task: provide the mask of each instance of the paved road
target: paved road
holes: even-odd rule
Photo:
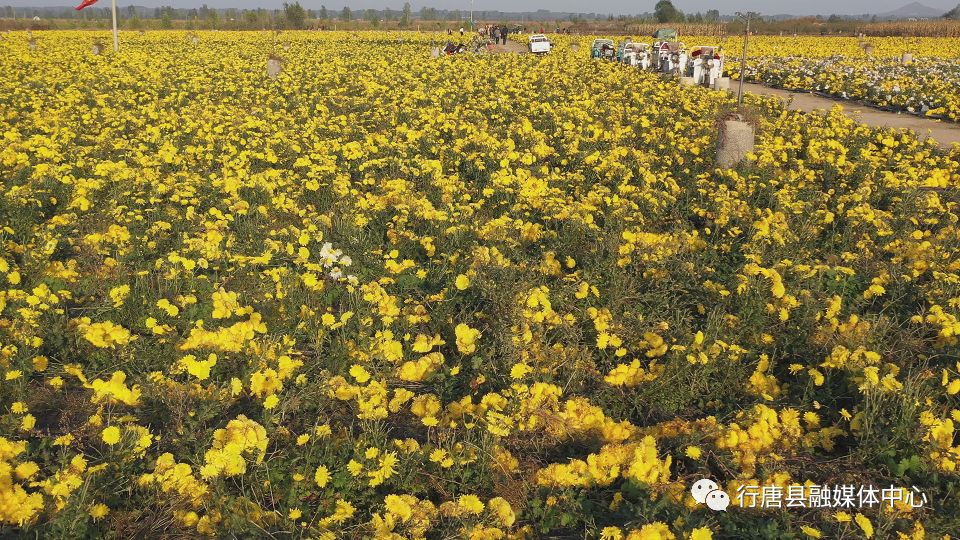
[[[920,138],[931,137],[942,147],[948,149],[954,144],[960,144],[960,124],[935,120],[908,114],[903,114],[875,109],[847,101],[827,98],[807,93],[797,93],[756,84],[744,83],[745,92],[779,97],[789,102],[789,109],[807,112],[818,110],[828,110],[839,103],[848,116],[860,122],[874,127],[905,128],[914,130]],[[737,82],[731,81],[731,89],[736,92]]]

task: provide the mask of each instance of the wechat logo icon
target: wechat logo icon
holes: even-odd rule
[[[691,489],[691,495],[698,504],[705,504],[711,509],[715,511],[725,511],[730,503],[730,499],[726,492],[722,491],[716,482],[708,479],[702,479],[694,483]]]

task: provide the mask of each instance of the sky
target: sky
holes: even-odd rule
[[[687,13],[716,9],[725,14],[741,11],[757,11],[767,15],[782,14],[809,15],[880,13],[891,11],[911,2],[911,0],[805,0],[673,0],[676,6]],[[634,0],[611,0],[601,3],[588,0],[474,0],[474,10],[529,11],[544,9],[559,12],[596,12],[600,13],[629,14],[653,11],[655,0],[638,1]],[[176,7],[198,7],[205,3],[210,7],[267,8],[282,6],[283,0],[118,0],[118,5],[123,6],[130,4],[149,7],[168,5]],[[352,9],[365,8],[385,8],[400,9],[405,0],[299,0],[306,9],[318,9],[322,5],[337,10],[348,4]],[[409,0],[415,12],[422,6],[440,8],[470,10],[470,0]],[[0,6],[9,5],[20,7],[53,6],[71,5],[71,0],[0,0]],[[921,0],[921,4],[947,12],[960,0]],[[99,5],[109,5],[109,0],[100,0]]]

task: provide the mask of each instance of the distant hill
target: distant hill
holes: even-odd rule
[[[928,19],[939,18],[943,16],[943,11],[940,9],[932,8],[918,2],[913,2],[898,9],[889,12],[877,14],[878,19],[896,20],[913,18],[922,19]]]
[[[960,20],[960,4],[959,4],[944,15],[944,18],[955,20]]]

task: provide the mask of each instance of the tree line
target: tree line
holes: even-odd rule
[[[401,9],[350,9],[331,10],[322,5],[319,9],[306,9],[297,1],[284,3],[283,9],[265,9],[211,8],[204,4],[197,8],[176,8],[169,6],[150,8],[127,5],[119,10],[124,27],[134,29],[273,29],[330,28],[410,28],[414,26],[438,29],[451,22],[468,26],[468,12],[424,7],[414,12],[407,1]],[[524,21],[541,23],[551,28],[557,26],[584,33],[623,30],[642,24],[701,25],[716,25],[722,23],[722,32],[739,33],[743,23],[730,16],[721,16],[718,10],[686,14],[680,10],[669,0],[658,0],[652,13],[619,16],[593,13],[559,13],[541,9],[533,12],[507,12],[483,10],[473,12],[475,21]],[[109,23],[111,16],[110,8],[98,4],[77,12],[70,7],[52,8],[16,8],[9,6],[0,7],[0,28],[98,28]],[[843,34],[863,32],[871,35],[874,28],[881,34],[891,33],[889,24],[863,25],[877,19],[868,15],[856,17],[832,15],[789,19],[760,18],[754,21],[752,28],[756,33]],[[944,26],[930,35],[957,35],[960,30],[952,26]],[[945,19],[960,19],[960,5],[943,15]],[[922,28],[909,30],[928,34],[928,24]]]
[[[169,6],[151,8],[129,5],[120,8],[119,17],[133,27],[153,27],[166,28],[181,27],[185,21],[188,27],[196,28],[251,29],[264,27],[297,29],[337,22],[363,22],[374,27],[386,22],[392,27],[409,27],[416,21],[463,21],[469,19],[469,12],[458,9],[451,10],[424,6],[415,12],[408,1],[404,3],[402,9],[351,9],[348,5],[338,10],[328,9],[324,4],[318,9],[307,9],[298,1],[284,3],[283,9],[266,9],[212,8],[204,4],[197,8],[177,8]],[[6,6],[0,7],[0,19],[27,20],[39,17],[42,27],[51,20],[73,21],[79,26],[112,18],[109,5],[98,4],[77,12],[69,7],[45,7],[29,8]],[[478,10],[473,13],[475,20],[521,20],[545,22],[565,19],[576,20],[606,20],[609,15],[594,13],[557,13],[546,10],[531,12],[507,12],[487,10]]]

